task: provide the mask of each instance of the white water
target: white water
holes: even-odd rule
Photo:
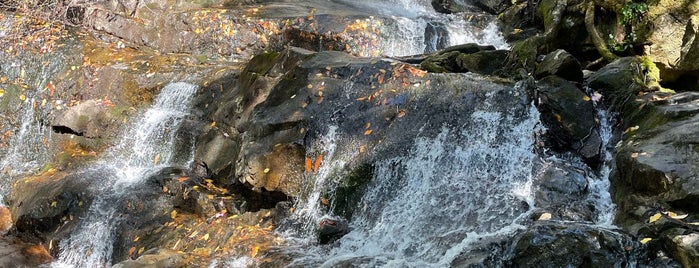
[[[27,98],[19,104],[12,119],[7,114],[1,118],[3,124],[12,126],[11,137],[4,155],[0,159],[0,204],[4,195],[8,193],[11,185],[14,180],[24,174],[35,171],[45,165],[51,157],[49,145],[46,141],[51,140],[52,132],[45,121],[52,105],[41,106],[40,95],[50,80],[63,66],[64,62],[55,55],[48,54],[43,57],[32,60],[36,62],[25,62],[20,58],[0,62],[0,73],[10,81],[23,80],[29,87],[20,92]],[[2,98],[9,98],[8,93]],[[9,111],[13,107],[8,107]]]
[[[445,36],[448,40],[448,46],[470,43],[476,43],[482,45],[492,45],[499,49],[505,49],[509,48],[497,26],[494,17],[485,27],[481,28],[465,18],[463,14],[443,14],[435,12],[428,0],[413,0],[371,1],[365,0],[353,1],[337,0],[339,2],[390,18],[395,22],[379,26],[384,36],[376,43],[375,47],[366,48],[370,51],[353,51],[364,56],[376,56],[372,51],[377,52],[381,55],[392,56],[402,56],[422,54],[426,52],[427,44],[425,33],[428,24],[441,25],[445,31]]]
[[[179,144],[176,134],[182,122],[186,117],[197,86],[181,82],[170,84],[164,87],[151,108],[144,113],[133,125],[124,131],[122,141],[106,154],[102,160],[92,168],[83,172],[88,176],[97,174],[94,190],[97,195],[90,208],[87,216],[67,239],[61,240],[59,260],[53,267],[102,267],[110,264],[115,232],[114,228],[118,222],[117,203],[121,197],[128,194],[130,187],[134,187],[148,177],[148,175],[165,167],[175,166],[184,167],[189,165],[192,160],[192,149],[187,156],[176,156]]]
[[[531,183],[536,174],[537,155],[532,151],[534,134],[539,123],[539,114],[533,106],[520,112],[527,114],[522,118],[513,118],[511,114],[489,108],[495,101],[489,99],[482,102],[484,107],[475,111],[458,126],[443,126],[437,137],[417,137],[412,148],[406,155],[389,159],[376,163],[373,181],[366,192],[350,225],[352,231],[340,239],[334,248],[314,247],[300,249],[302,256],[291,263],[292,267],[314,266],[335,267],[351,263],[363,267],[387,266],[392,267],[415,267],[446,266],[464,249],[481,239],[511,234],[523,227],[520,223],[531,213],[534,204]],[[299,203],[304,207],[294,213],[300,218],[309,217],[318,219],[322,216],[313,200],[318,197],[330,179],[315,177],[313,192],[307,200]],[[326,167],[327,171],[343,167],[347,154],[335,152],[336,156],[326,158],[331,164]],[[336,138],[332,130],[323,138],[335,142],[352,142]],[[314,236],[307,236],[310,232],[301,232],[294,234],[311,240],[298,243],[313,243]],[[318,176],[333,174],[320,172]],[[338,145],[326,144],[334,149]]]
[[[609,113],[607,110],[600,107],[595,103],[595,108],[597,112],[597,116],[599,120],[600,132],[602,143],[601,159],[602,163],[597,176],[587,180],[589,181],[590,191],[589,199],[593,203],[598,214],[594,221],[597,225],[608,228],[616,228],[613,223],[616,212],[616,206],[613,202],[609,191],[610,185],[609,177],[613,167],[615,148],[611,143],[613,136]]]

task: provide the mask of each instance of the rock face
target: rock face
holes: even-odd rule
[[[537,224],[531,227],[525,232],[518,236],[513,244],[513,253],[509,265],[517,267],[537,267],[544,266],[567,267],[582,267],[586,266],[593,267],[622,267],[630,265],[626,260],[634,247],[638,247],[627,234],[584,225],[577,225],[547,224]]]
[[[571,150],[579,154],[586,159],[594,160],[599,155],[601,147],[601,139],[596,125],[594,108],[590,98],[573,83],[556,76],[548,76],[538,82],[536,91],[534,96],[536,108],[541,112],[542,120],[549,130],[548,135],[556,147],[562,150]]]
[[[616,108],[623,123],[624,135],[617,152],[615,174],[610,178],[613,197],[619,208],[617,223],[636,235],[650,238],[654,249],[670,256],[682,264],[696,257],[695,251],[690,250],[692,243],[684,243],[697,232],[696,227],[687,225],[696,218],[682,214],[698,212],[695,205],[699,200],[699,175],[694,165],[699,157],[695,144],[699,143],[699,136],[695,135],[695,126],[699,121],[697,105],[699,94],[692,92],[673,94],[658,92],[643,92],[648,88],[644,83],[640,60],[635,58],[622,58],[608,65],[589,77],[588,82],[590,87],[603,93],[605,102]]]

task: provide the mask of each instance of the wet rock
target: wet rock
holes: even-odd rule
[[[431,3],[433,7],[437,12],[450,14],[468,11],[484,11],[493,14],[497,14],[501,12],[510,5],[513,3],[509,1],[499,0],[480,0],[464,2],[465,1],[445,0],[432,0]]]
[[[668,240],[669,244],[668,246],[670,253],[675,259],[679,263],[684,267],[695,267],[699,262],[699,233],[691,233],[687,234],[677,235]]]
[[[461,69],[471,72],[487,75],[495,74],[496,72],[504,67],[509,52],[505,50],[494,50],[492,51],[481,51],[471,54],[462,54],[458,56],[456,60]]]
[[[126,260],[113,265],[112,268],[158,268],[181,267],[185,267],[188,265],[185,261],[186,255],[179,251],[164,249],[160,249],[156,248],[145,252],[141,256],[134,260]]]
[[[564,50],[560,49],[546,55],[544,59],[537,67],[534,77],[538,79],[551,75],[555,75],[570,81],[581,83],[583,82],[583,75],[581,66],[577,59],[572,55]]]
[[[45,243],[53,239],[58,240],[71,231],[75,224],[74,219],[82,216],[87,210],[92,199],[85,189],[85,183],[80,174],[71,174],[53,171],[34,177],[30,177],[19,181],[13,186],[13,190],[8,200],[8,204],[12,214],[15,224],[11,232],[29,240]]]
[[[543,171],[537,180],[539,186],[535,194],[536,207],[549,214],[548,219],[574,221],[592,221],[594,213],[592,210],[593,205],[587,201],[587,197],[589,184],[584,169],[564,164],[558,162],[554,162],[547,166]],[[534,218],[540,219],[539,216]]]
[[[110,111],[110,106],[113,106],[114,104],[100,100],[87,100],[75,106],[71,107],[56,117],[52,125],[54,132],[61,134],[70,134],[80,136],[87,138],[113,138],[118,134],[117,127],[122,124]]]
[[[443,24],[438,22],[428,22],[425,29],[425,33],[424,38],[426,47],[424,53],[432,53],[445,48],[449,45],[449,35],[447,27]]]
[[[590,98],[584,93],[573,83],[556,76],[548,76],[538,82],[538,86],[535,93],[535,104],[541,113],[541,118],[548,129],[547,135],[551,140],[554,147],[560,150],[571,150],[579,154],[584,158],[594,162],[600,153],[601,145],[601,139],[597,130],[597,126],[594,115],[594,108]]]
[[[538,267],[542,266],[563,267],[622,267],[630,265],[629,261],[630,249],[637,246],[631,239],[631,237],[621,232],[609,230],[598,227],[576,224],[539,223],[532,226],[525,232],[516,237],[512,246],[512,255],[508,265],[519,267]]]
[[[507,51],[496,50],[491,46],[482,46],[475,44],[464,44],[466,45],[453,46],[426,56],[420,63],[421,68],[431,72],[439,73],[450,72],[456,73],[463,72],[471,72],[483,74],[491,74],[503,67],[507,55]]]
[[[38,267],[41,265],[49,263],[54,259],[52,257],[42,245],[31,244],[23,242],[15,238],[7,236],[0,237],[0,266],[5,267]]]
[[[589,87],[600,92],[604,97],[605,104],[620,104],[639,91],[644,89],[644,76],[641,65],[642,63],[640,59],[636,57],[623,57],[605,66],[593,74],[586,80]]]
[[[373,165],[366,164],[359,167],[347,174],[334,191],[334,196],[331,197],[332,206],[332,210],[335,215],[340,215],[347,219],[351,219],[369,183],[373,177],[374,169]]]
[[[340,238],[350,231],[346,221],[342,219],[335,219],[325,218],[320,221],[318,227],[318,239],[320,244],[328,244],[333,242]]]

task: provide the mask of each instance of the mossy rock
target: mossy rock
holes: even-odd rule
[[[333,202],[332,206],[332,210],[335,215],[339,215],[347,219],[351,219],[370,181],[372,180],[374,171],[374,165],[365,164],[358,167],[345,176],[338,187],[335,190]]]

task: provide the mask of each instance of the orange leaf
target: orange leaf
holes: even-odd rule
[[[323,159],[323,154],[320,154],[316,159],[314,167],[314,171],[317,172],[318,172],[318,171]]]
[[[373,131],[370,129],[366,130],[364,133],[364,135],[368,135],[367,136],[372,134]]]
[[[179,177],[178,180],[178,182],[183,182],[189,179],[188,177]]]
[[[131,247],[129,250],[129,254],[128,255],[130,256],[134,254],[136,250],[136,249],[135,247]]]
[[[311,172],[312,170],[312,159],[307,157],[305,159],[305,164],[306,172]]]

